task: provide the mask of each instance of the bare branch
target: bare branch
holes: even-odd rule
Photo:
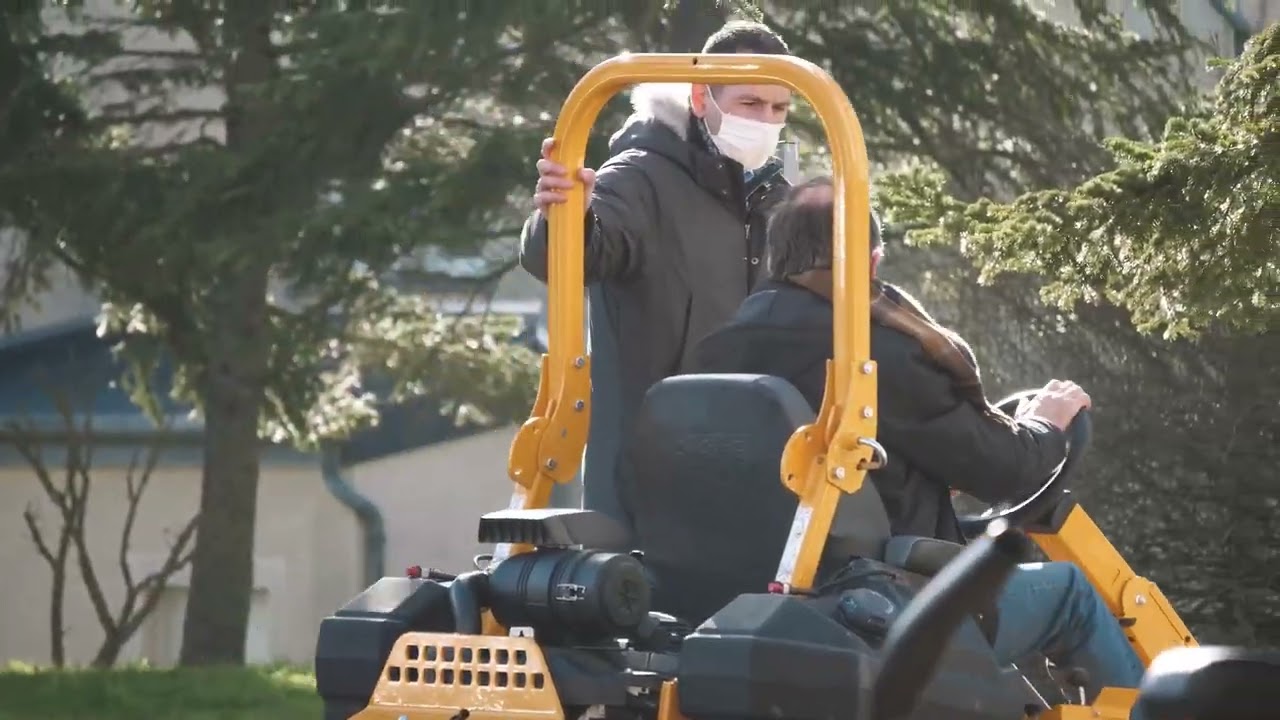
[[[131,544],[131,538],[142,496],[159,461],[160,451],[159,443],[153,443],[147,447],[145,463],[140,471],[138,466],[141,449],[132,453],[129,466],[126,473],[126,487],[127,507],[118,550],[118,560],[127,595],[133,594],[136,589],[130,567],[127,559]]]
[[[136,631],[143,621],[154,609],[170,578],[191,563],[194,550],[194,538],[198,522],[199,515],[195,514],[175,538],[165,559],[160,568],[144,577],[135,590],[129,603],[131,607],[139,596],[142,603],[130,614],[120,613],[121,622],[119,626],[126,637]]]
[[[127,559],[129,547],[129,541],[135,524],[140,493],[137,489],[136,473],[141,452],[136,449],[131,454],[125,478],[127,505],[118,552],[118,562],[127,594],[131,592],[134,586],[132,572]]]
[[[11,421],[8,426],[13,438],[12,442],[15,448],[31,467],[41,488],[46,494],[57,506],[64,517],[67,515],[69,498],[64,490],[56,487],[53,483],[48,467],[44,461],[42,449],[30,439],[30,428]]]
[[[195,62],[202,62],[205,58],[201,53],[191,50],[169,50],[124,48],[119,52],[120,56],[133,58],[165,59]]]
[[[127,560],[141,502],[158,466],[163,442],[156,441],[132,455],[124,481],[127,504],[117,557],[126,592],[118,607],[111,606],[90,552],[86,518],[90,501],[95,437],[91,411],[80,417],[65,388],[48,388],[55,409],[62,422],[65,448],[65,469],[61,488],[52,478],[41,451],[36,430],[28,424],[8,422],[13,444],[32,467],[43,491],[57,506],[62,520],[54,543],[52,534],[42,528],[35,507],[28,507],[22,515],[36,551],[50,568],[52,584],[49,623],[53,664],[65,665],[64,603],[68,561],[73,550],[80,575],[104,637],[92,664],[96,667],[111,667],[125,644],[155,608],[170,578],[191,563],[197,520],[193,517],[177,534],[159,568],[137,581]],[[161,433],[169,430],[169,421],[163,423]]]
[[[120,149],[119,152],[130,157],[143,159],[148,158],[166,158],[183,151],[201,148],[208,149],[221,149],[225,147],[213,137],[201,136],[186,142],[172,143],[166,143],[155,146],[134,146]]]
[[[108,604],[90,554],[86,537],[84,518],[87,505],[87,488],[78,506],[72,537],[76,550],[78,564],[86,590],[94,610],[95,615],[104,629],[113,627],[114,624]]]
[[[71,496],[68,488],[60,489],[54,486],[40,447],[31,437],[32,433],[16,432],[21,427],[16,423],[10,423],[10,429],[15,430],[13,443],[32,467],[46,496],[57,505],[62,522],[57,534],[56,550],[52,548],[41,529],[35,508],[29,505],[22,514],[32,541],[38,553],[49,566],[51,578],[49,616],[50,650],[51,659],[55,667],[63,667],[65,663],[65,647],[64,614],[67,559],[71,545],[71,527],[68,519],[72,514]]]
[[[134,112],[105,113],[93,119],[92,124],[98,126],[129,124],[135,125],[149,123],[177,123],[198,120],[218,119],[223,117],[221,110],[207,109],[187,109],[158,108],[149,110]]]
[[[87,417],[93,413],[87,413],[82,427],[77,426],[73,404],[65,392],[52,392],[52,401],[66,427],[66,485],[69,502],[68,512],[64,514],[64,521],[76,550],[79,569],[96,616],[104,628],[109,627],[112,621],[109,606],[89,554],[85,520],[90,490],[90,468],[91,452],[86,448],[92,444],[92,420]]]
[[[23,517],[28,529],[31,538],[36,547],[37,551],[40,555],[49,565],[51,569],[56,569],[56,559],[52,551],[45,540],[39,526],[38,519],[34,508],[28,507],[23,513]]]

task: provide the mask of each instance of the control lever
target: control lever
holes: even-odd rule
[[[1002,520],[991,522],[983,534],[973,541],[929,582],[890,627],[885,641],[882,665],[874,687],[874,719],[879,720],[899,720],[911,714],[923,689],[932,678],[943,653],[957,629],[965,619],[993,603],[1011,572],[1027,553],[1029,542],[1025,535]]]
[[[1083,706],[1088,704],[1086,696],[1086,688],[1089,684],[1090,680],[1090,675],[1084,668],[1078,667],[1074,667],[1068,673],[1066,679],[1068,684],[1077,690],[1078,698],[1078,704]]]

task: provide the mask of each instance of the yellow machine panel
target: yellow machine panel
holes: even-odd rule
[[[511,720],[519,719],[563,720],[563,712],[541,650],[532,638],[425,633],[410,633],[400,637],[392,649],[368,708],[356,716],[355,720],[398,720],[411,711],[412,717],[424,720]]]

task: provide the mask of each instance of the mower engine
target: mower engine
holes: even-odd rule
[[[680,640],[690,630],[671,617],[651,611],[651,583],[638,553],[603,552],[584,548],[620,546],[621,531],[609,518],[585,510],[503,510],[482,517],[478,536],[481,543],[530,545],[534,550],[512,556],[485,569],[454,576],[431,570],[425,577],[385,577],[321,623],[316,655],[317,688],[325,703],[325,720],[348,720],[375,701],[378,688],[391,684],[431,694],[432,688],[492,687],[493,691],[549,691],[567,718],[577,717],[593,707],[653,716],[662,682],[675,677]],[[485,635],[487,613],[514,637]],[[433,642],[409,642],[416,632],[436,638]]]
[[[544,510],[493,513],[481,518],[480,533],[481,542],[526,544],[535,546],[535,551],[518,554],[496,564],[490,573],[471,573],[455,582],[454,587],[473,578],[476,606],[454,609],[466,616],[458,618],[460,632],[480,633],[480,603],[490,609],[496,622],[507,628],[530,627],[541,642],[551,644],[597,644],[635,635],[637,629],[648,619],[651,605],[650,581],[637,554],[621,554],[586,549],[617,538],[600,522],[603,516],[579,511]]]

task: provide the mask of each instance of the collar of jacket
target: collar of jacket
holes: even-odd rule
[[[742,170],[746,203],[748,208],[752,207],[757,195],[763,195],[767,193],[758,191],[766,191],[775,184],[780,177],[784,168],[781,159],[775,156],[771,158],[765,165],[755,170]],[[729,162],[733,167],[742,168],[739,164],[724,157],[715,144],[705,123],[690,113],[691,124],[701,141],[704,148]]]
[[[990,418],[1007,424],[1012,422],[1008,416],[992,406],[986,398],[979,367],[969,345],[954,331],[935,320],[914,297],[899,287],[874,278],[871,284],[870,318],[873,324],[896,331],[914,339],[920,345],[931,362],[948,375],[957,394]],[[832,307],[831,299],[822,293],[798,283],[790,281],[771,281],[771,287],[790,287],[792,292],[799,290],[821,300],[826,307]]]
[[[679,165],[702,187],[737,212],[749,211],[757,201],[763,198],[782,176],[782,162],[775,158],[753,173],[747,174],[740,164],[724,156],[719,152],[701,120],[692,114],[689,99],[689,84],[649,83],[638,85],[632,90],[631,99],[634,113],[611,140],[610,153],[616,154],[628,149],[643,149],[663,155]]]

